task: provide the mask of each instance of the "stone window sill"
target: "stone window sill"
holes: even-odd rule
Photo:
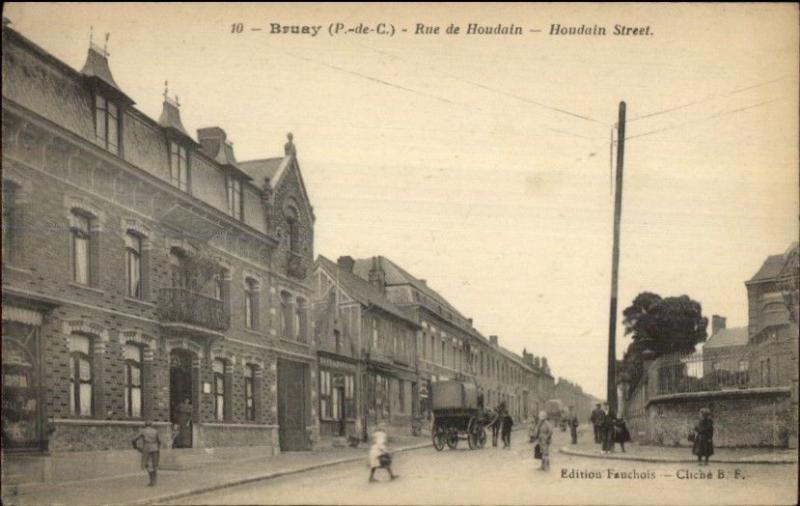
[[[149,301],[144,299],[140,299],[128,296],[124,297],[124,299],[127,302],[144,306],[153,309],[156,307],[155,303]]]
[[[4,263],[2,267],[5,270],[21,274],[30,275],[34,274],[32,270],[13,265],[8,263]]]
[[[79,283],[73,282],[68,283],[69,286],[92,292],[99,295],[105,295],[105,291],[88,285],[84,285]]]
[[[264,333],[261,331],[257,329],[248,328],[244,328],[245,332],[249,334],[261,337],[266,337]]]

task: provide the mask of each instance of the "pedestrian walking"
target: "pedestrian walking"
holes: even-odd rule
[[[603,419],[605,415],[601,408],[601,404],[597,403],[595,408],[592,412],[589,420],[593,428],[594,436],[594,441],[598,444],[602,443],[602,425]]]
[[[511,441],[511,435],[513,424],[513,420],[509,413],[506,412],[502,417],[501,432],[502,440],[504,449],[510,449]]]
[[[571,443],[573,445],[577,444],[577,431],[579,423],[575,410],[574,406],[570,406],[569,411],[568,424],[570,429]]]
[[[539,420],[534,436],[536,443],[534,454],[540,458],[542,463],[540,469],[548,472],[550,468],[550,446],[552,442],[552,438],[553,430],[547,418],[547,414],[544,410],[539,413]]]
[[[392,457],[387,445],[387,434],[383,429],[379,428],[373,432],[373,442],[369,451],[369,463],[370,469],[369,482],[377,482],[374,476],[376,469],[386,469],[392,481],[399,477],[392,472],[391,466],[392,462]]]
[[[621,451],[625,454],[625,443],[631,441],[630,433],[623,418],[620,416],[614,419],[613,423],[613,427],[614,435],[613,442],[621,444]]]
[[[603,415],[601,426],[602,450],[604,454],[607,454],[614,451],[614,420],[615,416],[613,412],[608,412],[606,406],[604,406]]]
[[[711,411],[707,408],[700,409],[700,418],[694,428],[694,432],[690,434],[690,439],[693,443],[692,453],[697,456],[698,461],[698,465],[703,465],[703,457],[705,460],[705,465],[708,465],[709,457],[714,454],[713,439],[713,421],[711,418]]]
[[[157,472],[159,464],[159,455],[161,443],[158,432],[152,425],[151,421],[147,420],[144,427],[136,437],[131,442],[133,447],[141,453],[141,462],[142,468],[148,470],[149,480],[148,486],[156,486]],[[141,447],[137,444],[141,439]]]

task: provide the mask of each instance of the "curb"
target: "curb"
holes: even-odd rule
[[[157,497],[144,499],[140,501],[130,502],[124,504],[146,505],[163,503],[194,495],[203,494],[232,487],[281,477],[348,463],[362,461],[365,457],[360,455],[293,469],[288,469],[240,479],[208,486],[174,492]],[[394,450],[393,453],[399,453],[432,447],[431,442]],[[122,502],[120,505],[110,505],[113,506],[121,506]]]
[[[696,459],[674,459],[655,457],[638,457],[624,456],[617,454],[604,455],[590,452],[569,449],[568,447],[561,447],[558,452],[568,455],[607,460],[617,460],[656,463],[672,463],[687,464],[696,463]],[[740,460],[724,459],[714,459],[713,462],[720,464],[754,464],[777,465],[798,464],[797,460],[788,459],[774,460],[769,460],[749,459],[745,458]]]

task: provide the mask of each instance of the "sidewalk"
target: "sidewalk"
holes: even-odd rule
[[[221,466],[213,465],[182,471],[160,471],[156,487],[147,487],[147,474],[143,471],[139,474],[99,480],[20,487],[4,487],[2,501],[3,505],[54,505],[145,504],[160,503],[199,493],[208,492],[228,487],[349,462],[363,461],[366,467],[367,448],[344,448],[331,447],[307,452],[291,452],[261,459],[233,462]],[[389,442],[395,452],[407,451],[431,446],[430,438],[395,437]]]
[[[593,433],[584,429],[579,435],[579,441],[577,445],[568,444],[560,448],[560,452],[569,455],[594,458],[654,462],[687,463],[696,462],[696,458],[691,452],[691,447],[668,447],[625,443],[626,452],[622,453],[617,443],[614,452],[607,455],[603,455],[599,444],[593,443]],[[742,448],[714,448],[714,454],[710,460],[717,463],[779,464],[794,464],[798,462],[797,451],[792,449]]]

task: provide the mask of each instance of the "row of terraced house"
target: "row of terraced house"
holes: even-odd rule
[[[315,212],[309,200],[291,133],[280,157],[240,161],[222,127],[200,128],[194,138],[182,125],[179,103],[164,93],[163,111],[157,120],[144,115],[112,76],[107,51],[91,43],[83,69],[73,69],[3,22],[2,169],[2,354],[3,388],[2,433],[4,479],[60,480],[99,475],[126,462],[136,467],[129,441],[147,418],[178,450],[168,452],[167,460],[213,447],[218,455],[268,454],[311,448],[340,435],[363,436],[377,423],[407,432],[413,419],[430,419],[430,383],[450,378],[477,382],[488,406],[504,401],[518,419],[532,416],[552,394],[554,385],[546,359],[525,352],[521,357],[501,347],[495,335],[487,338],[440,295],[384,256],[362,259],[313,257]]]

